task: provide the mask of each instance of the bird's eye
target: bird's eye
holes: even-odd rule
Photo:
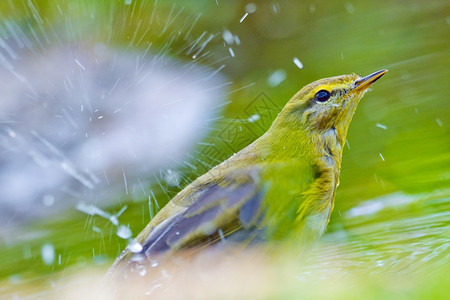
[[[331,95],[329,91],[325,90],[319,90],[315,95],[315,100],[319,102],[327,102],[325,101],[329,100],[330,96]]]

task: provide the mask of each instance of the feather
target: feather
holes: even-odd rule
[[[190,199],[196,199],[192,204],[164,221],[151,230],[143,244],[143,251],[137,255],[144,255],[150,257],[185,248],[201,247],[206,241],[210,244],[220,240],[220,234],[224,238],[244,227],[248,229],[255,229],[259,226],[257,219],[261,222],[260,218],[265,189],[260,184],[256,170],[234,170],[240,175],[230,174],[224,178],[219,178],[210,182],[200,190],[196,190]]]

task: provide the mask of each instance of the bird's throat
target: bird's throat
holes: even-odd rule
[[[341,140],[338,135],[339,134],[335,127],[333,127],[328,130],[318,135],[316,139],[313,138],[313,143],[317,151],[317,158],[323,162],[323,166],[328,169],[333,169],[339,173],[341,164],[342,156],[342,149]]]

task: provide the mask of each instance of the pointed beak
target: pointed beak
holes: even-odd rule
[[[355,81],[353,89],[355,91],[360,91],[368,88],[369,87],[380,78],[389,71],[385,69],[382,70],[378,71],[373,73],[369,75],[359,79],[356,81]]]

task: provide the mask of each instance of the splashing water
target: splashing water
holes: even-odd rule
[[[32,2],[27,3],[35,20],[24,26],[8,17],[0,25],[0,80],[2,84],[2,100],[0,104],[0,148],[3,153],[0,162],[0,225],[25,221],[70,207],[80,201],[112,204],[119,199],[118,195],[148,186],[152,172],[184,159],[186,152],[203,136],[223,93],[223,82],[213,62],[209,68],[168,58],[176,38],[182,33],[182,41],[187,45],[195,40],[186,53],[207,60],[204,51],[215,36],[210,35],[203,41],[191,35],[192,25],[190,18],[180,27],[170,26],[183,10],[178,10],[159,26],[167,39],[154,46],[159,37],[152,39],[153,33],[137,28],[130,42],[127,31],[113,30],[110,23],[121,23],[123,27],[136,19],[140,20],[142,28],[159,28],[155,20],[133,15],[133,1],[125,1],[126,7],[113,3],[96,6],[77,1],[65,7],[57,5],[59,11],[52,20],[43,20]],[[112,13],[109,17],[102,12],[109,7]],[[122,10],[129,10],[129,14],[122,14]],[[175,186],[177,178],[172,175]]]

